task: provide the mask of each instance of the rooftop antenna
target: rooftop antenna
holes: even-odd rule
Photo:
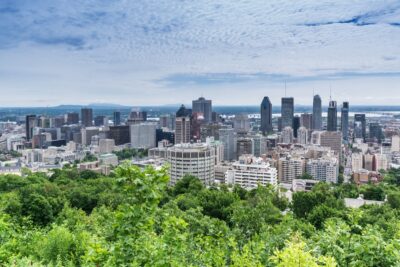
[[[285,81],[285,97],[287,97],[287,93],[286,95],[287,90],[286,83],[286,79]]]

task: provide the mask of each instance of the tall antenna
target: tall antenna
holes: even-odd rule
[[[331,83],[330,86],[330,101],[332,101],[332,96]]]

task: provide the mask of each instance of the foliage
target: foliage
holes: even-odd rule
[[[167,169],[156,170],[152,168],[140,169],[126,163],[116,168],[114,176],[104,176],[90,172],[80,172],[72,166],[66,166],[60,170],[54,170],[50,176],[40,173],[26,172],[25,176],[0,175],[0,266],[7,266],[324,266],[400,266],[400,192],[397,182],[398,170],[386,171],[385,184],[358,186],[354,184],[331,185],[319,182],[310,192],[294,192],[292,202],[281,196],[274,187],[261,187],[248,191],[238,187],[216,186],[207,188],[194,176],[185,176],[174,186],[168,187],[169,178]],[[344,206],[343,197],[357,197],[361,193],[372,199],[381,199],[387,195],[388,202],[383,205],[364,206],[359,209],[349,209]]]

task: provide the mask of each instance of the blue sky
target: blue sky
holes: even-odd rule
[[[297,104],[311,104],[313,91],[319,93],[327,101],[331,87],[333,97],[340,102],[346,100],[354,104],[400,104],[400,0],[379,1],[365,0],[274,1],[256,0],[217,1],[159,0],[134,1],[122,0],[90,0],[80,1],[58,0],[0,0],[0,106],[37,106],[67,104],[84,104],[96,102],[109,102],[130,105],[142,105],[187,103],[201,95],[214,100],[217,105],[259,104],[264,95],[270,96],[273,103],[279,105],[287,81],[287,95],[295,96]]]

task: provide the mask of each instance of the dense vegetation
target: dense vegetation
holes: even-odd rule
[[[141,158],[145,157],[147,154],[148,153],[146,149],[145,149],[126,148],[123,149],[119,151],[115,151],[112,153],[116,154],[119,160],[126,160],[131,159],[136,157]]]
[[[225,186],[206,188],[194,177],[187,176],[173,187],[168,187],[168,176],[166,170],[157,171],[150,168],[143,171],[128,165],[121,165],[112,176],[105,177],[90,171],[78,172],[73,166],[56,171],[49,177],[41,173],[28,173],[23,177],[8,175],[0,176],[0,266],[11,266],[326,266],[398,266],[400,262],[400,171],[391,170],[387,173],[385,184],[379,186],[369,185],[359,188],[351,183],[332,187],[322,183],[314,187],[313,191],[295,193],[291,205],[271,187],[261,187],[248,192],[238,187],[229,188]],[[348,209],[344,206],[343,197],[357,197],[360,192],[371,198],[380,198],[388,194],[388,202],[381,206],[366,206],[360,209]]]

